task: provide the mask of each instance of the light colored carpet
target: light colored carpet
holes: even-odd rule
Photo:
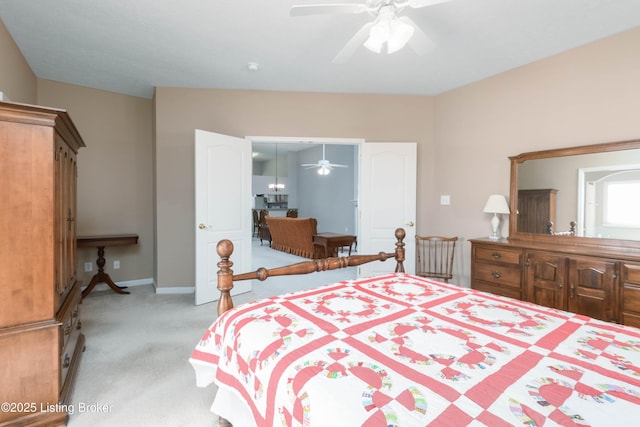
[[[194,306],[194,295],[156,295],[152,285],[129,288],[131,295],[118,295],[109,290],[92,292],[81,304],[81,320],[86,339],[86,349],[82,357],[70,404],[74,412],[70,418],[69,427],[135,426],[172,427],[183,426],[200,427],[217,425],[217,416],[209,411],[216,389],[213,385],[206,388],[196,388],[195,374],[188,360],[193,349],[206,329],[216,319],[216,303]],[[264,282],[254,282],[252,292],[234,297],[235,305],[255,299],[356,277],[355,267],[307,275],[303,279],[291,277],[271,278]],[[253,247],[253,269],[263,266],[273,267],[305,260],[262,246],[255,239]]]

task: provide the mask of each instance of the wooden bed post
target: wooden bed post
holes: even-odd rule
[[[233,308],[233,303],[230,295],[230,291],[233,287],[233,271],[231,268],[234,264],[229,259],[233,251],[233,243],[229,240],[224,239],[217,243],[216,250],[221,260],[216,264],[219,268],[217,275],[217,287],[220,292],[220,297],[217,309],[218,316],[230,309]]]
[[[397,228],[395,232],[395,236],[397,240],[396,245],[396,266],[395,273],[405,273],[404,267],[405,253],[405,245],[404,240],[406,233],[403,228]]]

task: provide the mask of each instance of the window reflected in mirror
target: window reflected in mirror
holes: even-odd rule
[[[610,168],[588,168],[579,170],[579,199],[583,205],[583,210],[579,212],[578,224],[584,224],[581,235],[588,237],[640,240],[640,165],[620,165],[614,169]]]

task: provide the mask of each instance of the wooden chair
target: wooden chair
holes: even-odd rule
[[[416,275],[424,277],[439,279],[447,283],[454,276],[452,275],[455,246],[458,237],[422,236],[416,235]]]
[[[258,236],[258,235],[260,224],[259,216],[258,211],[257,209],[252,209],[253,221],[253,236],[259,237]]]
[[[272,241],[270,231],[266,219],[268,215],[268,211],[266,209],[262,209],[259,213],[259,223],[258,236],[260,240],[261,247],[264,239],[268,241],[270,247]]]

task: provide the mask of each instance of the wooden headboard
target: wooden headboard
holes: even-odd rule
[[[384,261],[393,257],[396,261],[395,272],[404,272],[405,248],[404,240],[406,233],[404,229],[398,227],[395,231],[396,242],[394,252],[388,253],[383,252],[373,255],[356,255],[341,257],[334,257],[307,261],[271,269],[260,268],[253,272],[234,275],[232,270],[233,262],[229,260],[233,250],[233,243],[229,240],[222,240],[218,242],[216,249],[221,260],[216,264],[219,268],[217,275],[218,281],[217,287],[220,292],[220,297],[217,308],[218,316],[234,307],[230,293],[235,281],[256,279],[264,282],[268,277],[306,274],[361,265],[375,261]]]

